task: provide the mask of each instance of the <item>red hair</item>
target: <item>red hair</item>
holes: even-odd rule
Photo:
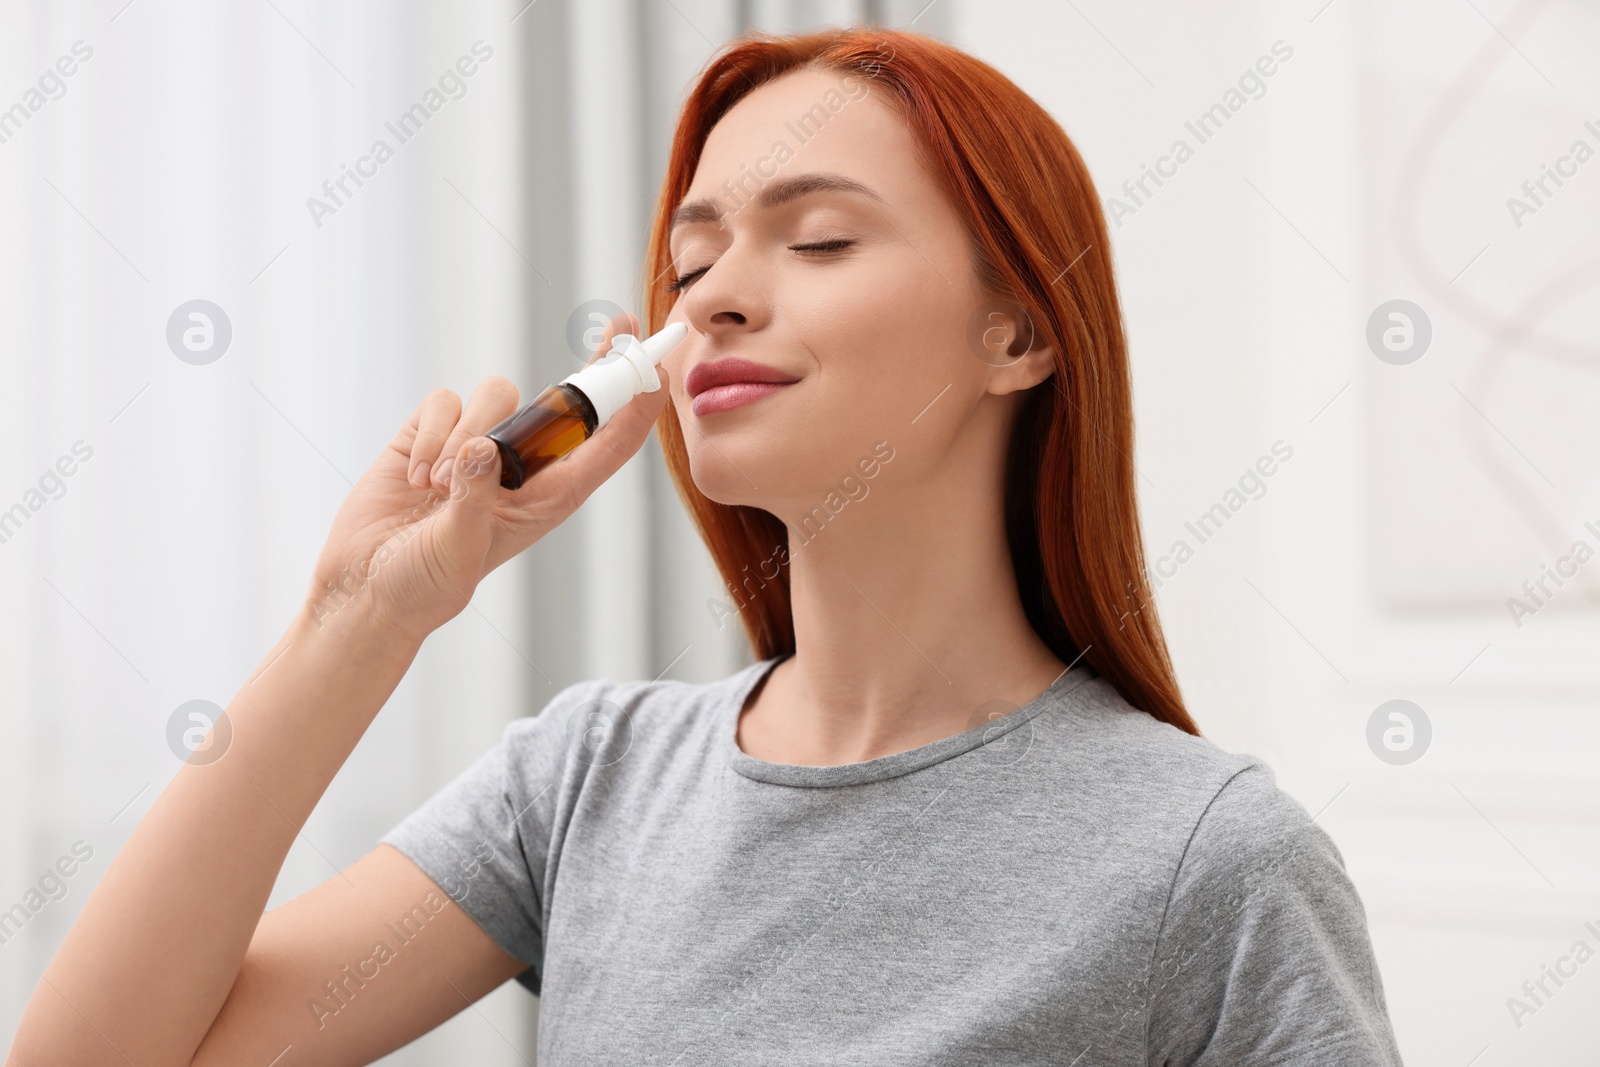
[[[688,191],[708,134],[719,119],[753,88],[801,67],[861,76],[904,116],[929,168],[968,227],[977,279],[985,292],[1025,309],[1036,334],[1058,353],[1052,377],[1032,388],[1018,412],[1005,475],[1006,526],[1018,591],[1031,627],[1062,662],[1083,658],[1133,706],[1188,733],[1199,733],[1182,700],[1149,590],[1137,511],[1130,372],[1105,220],[1089,172],[1065,132],[1046,111],[994,67],[934,39],[903,31],[865,28],[783,36],[752,33],[712,59],[689,94],[676,129],[647,252],[644,300],[648,333],[662,327],[676,297],[668,291],[670,216]],[[787,529],[779,518],[760,508],[714,502],[695,487],[677,413],[670,401],[657,423],[667,468],[731,592],[745,601],[739,615],[758,659],[793,653],[795,641],[787,568]]]

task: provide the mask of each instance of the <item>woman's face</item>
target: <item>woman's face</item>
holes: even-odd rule
[[[697,487],[721,503],[755,505],[791,521],[836,494],[906,485],[946,467],[962,437],[980,426],[999,434],[1018,394],[1050,373],[1049,350],[1006,364],[968,342],[981,300],[961,219],[919,160],[911,133],[894,110],[870,91],[866,77],[802,69],[761,86],[739,102],[713,127],[671,233],[672,273],[683,282],[668,322],[685,321],[692,332],[664,361]],[[730,386],[691,395],[719,361],[737,358],[760,364],[787,383],[759,390]]]

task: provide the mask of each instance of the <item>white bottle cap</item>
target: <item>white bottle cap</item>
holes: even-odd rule
[[[599,360],[562,379],[560,384],[574,386],[589,400],[597,415],[596,430],[605,424],[614,413],[639,393],[658,390],[660,386],[656,366],[687,335],[687,324],[680,322],[669,325],[643,341],[630,334],[616,335],[608,353]]]

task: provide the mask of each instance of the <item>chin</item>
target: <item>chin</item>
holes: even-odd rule
[[[747,426],[692,438],[688,446],[690,473],[700,493],[721,504],[757,507],[779,516],[798,501],[812,499],[821,472],[832,469],[837,445],[826,436],[787,429],[777,422],[753,423]]]
[[[741,505],[766,508],[773,498],[773,490],[785,482],[785,463],[778,457],[756,453],[736,446],[724,437],[713,442],[703,438],[689,445],[690,470],[694,484],[701,493],[717,503],[730,506]]]

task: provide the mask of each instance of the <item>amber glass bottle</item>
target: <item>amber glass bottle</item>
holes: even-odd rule
[[[607,354],[552,386],[485,434],[498,445],[502,465],[501,486],[515,490],[541,469],[571,451],[599,429],[618,410],[639,393],[660,389],[657,365],[687,334],[686,323],[673,323],[643,341],[627,333],[616,336]]]
[[[572,386],[559,384],[550,387],[508,419],[497,426],[489,435],[499,448],[502,470],[500,483],[504,488],[517,489],[530,477],[586,440],[597,428],[597,415],[592,405],[584,395]]]

